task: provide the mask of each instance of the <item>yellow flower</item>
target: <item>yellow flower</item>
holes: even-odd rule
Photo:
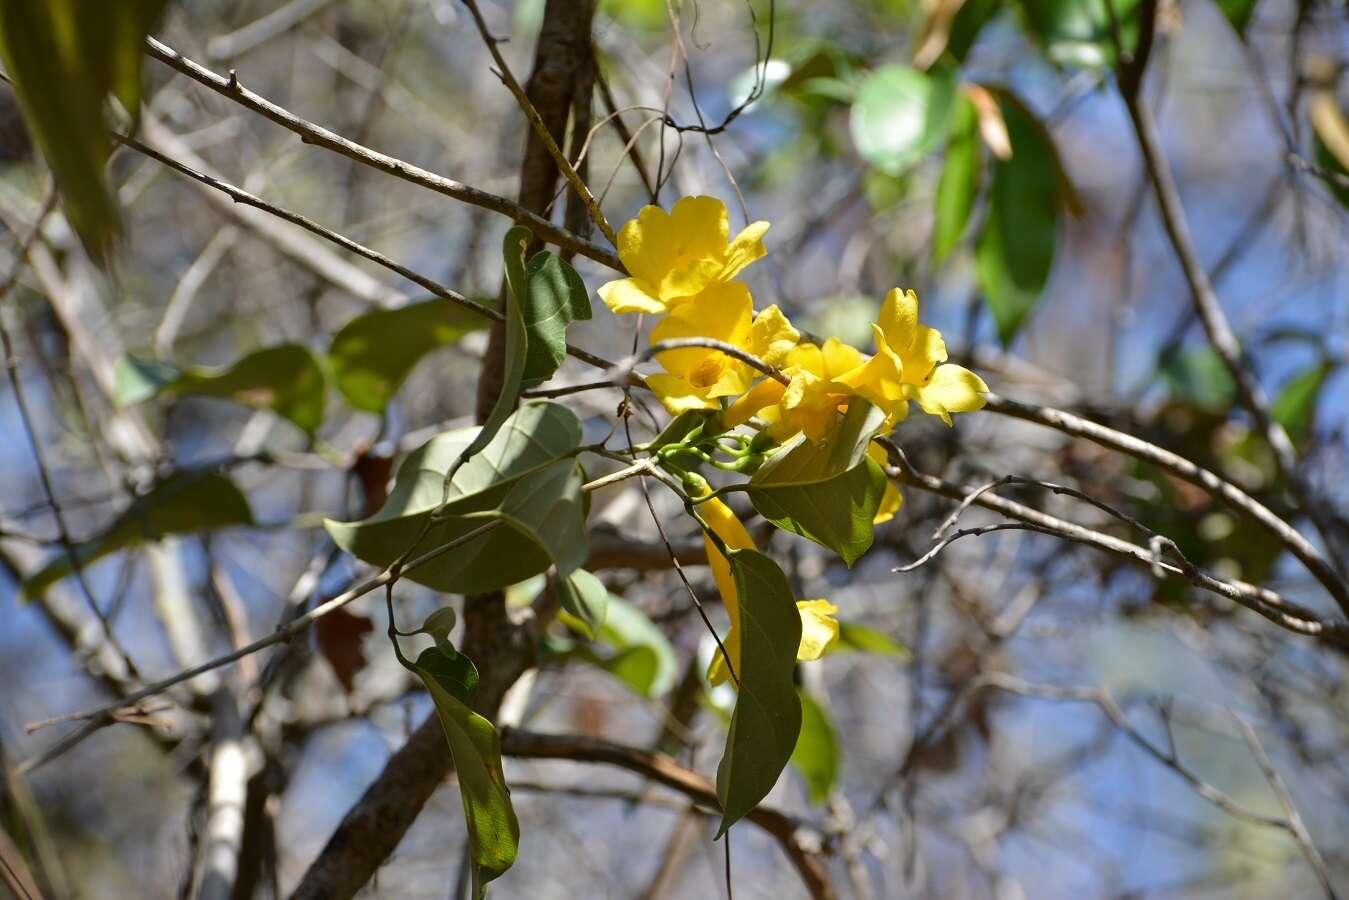
[[[802,621],[802,636],[797,655],[799,661],[815,660],[824,655],[838,638],[839,624],[833,617],[838,608],[824,600],[816,599],[796,602]],[[729,562],[709,535],[705,534],[704,541],[710,567],[730,620],[730,627],[722,643],[730,658],[731,668],[738,673],[740,669],[741,648],[739,632],[740,616],[738,592]],[[756,548],[752,538],[735,514],[719,498],[700,503],[698,508],[708,526],[731,550]],[[719,650],[709,666],[708,679],[714,685],[725,682],[731,672]]]
[[[799,334],[775,305],[753,315],[751,293],[741,284],[732,282],[715,285],[682,303],[657,325],[651,335],[651,344],[682,338],[706,337],[734,345],[772,365],[780,364],[799,339]],[[745,391],[759,373],[749,365],[717,349],[705,346],[659,352],[656,358],[667,373],[647,376],[647,383],[673,414],[696,409],[717,408],[717,398],[736,395]]]
[[[769,378],[763,380],[728,409],[723,422],[733,428],[757,414],[769,424],[767,433],[780,443],[803,431],[813,441],[820,441],[836,423],[840,406],[844,406],[852,390],[835,379],[863,364],[863,357],[859,351],[831,337],[821,346],[809,343],[799,344],[786,355],[784,374],[791,378],[788,386]]]
[[[916,400],[925,412],[939,416],[947,425],[951,424],[950,413],[981,410],[988,387],[979,376],[961,366],[946,363],[947,351],[940,332],[918,322],[918,297],[912,290],[902,292],[897,288],[887,294],[878,321],[872,326],[877,348],[876,354],[856,369],[841,376],[838,380],[886,411],[891,425],[906,418],[909,400]]]
[[[872,524],[880,524],[893,518],[902,505],[903,499],[901,492],[892,479],[887,478],[885,490],[879,507]],[[888,458],[884,449],[878,444],[873,442],[868,445],[867,454],[874,461],[883,467],[888,465]]]
[[[645,206],[634,219],[625,224],[618,236],[618,254],[632,276],[607,283],[599,289],[599,297],[616,313],[664,313],[713,285],[730,281],[749,264],[765,255],[762,239],[769,226],[767,222],[754,222],[729,241],[729,222],[725,204],[710,196],[682,197],[668,214],[657,206]]]

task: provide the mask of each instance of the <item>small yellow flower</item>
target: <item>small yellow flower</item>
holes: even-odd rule
[[[822,657],[837,640],[840,626],[833,615],[838,609],[823,599],[797,601],[797,607],[802,620],[802,635],[797,654],[798,661],[811,661]],[[730,620],[730,627],[722,643],[730,659],[732,669],[738,673],[740,669],[741,648],[739,631],[740,621],[739,598],[730,564],[710,536],[704,534],[704,541],[710,567]],[[699,503],[699,510],[704,520],[729,549],[757,549],[752,538],[735,514],[718,498]],[[719,650],[709,666],[708,679],[714,685],[726,682],[731,672]]]
[[[742,284],[731,282],[714,285],[676,307],[651,333],[651,344],[682,338],[705,337],[731,344],[773,365],[780,364],[799,338],[799,334],[775,305],[753,315],[751,294]],[[753,367],[717,349],[705,346],[659,352],[656,359],[667,372],[646,377],[647,383],[673,414],[696,409],[715,409],[717,398],[742,394],[759,374]]]
[[[841,375],[863,365],[863,357],[858,350],[831,337],[821,346],[809,343],[799,344],[786,355],[784,374],[791,378],[788,386],[769,378],[763,380],[728,409],[723,422],[733,428],[757,414],[767,422],[769,434],[780,443],[803,431],[813,442],[822,439],[834,425],[852,390],[835,380]]]
[[[887,294],[878,321],[873,326],[877,353],[856,369],[839,377],[839,381],[887,412],[891,426],[907,416],[909,400],[916,400],[925,412],[938,416],[948,425],[952,425],[950,413],[981,410],[988,387],[979,376],[961,366],[946,363],[947,351],[940,331],[918,323],[918,297],[912,290],[902,292],[897,288]]]
[[[766,222],[754,222],[729,241],[729,220],[725,204],[714,197],[700,196],[681,198],[669,213],[656,206],[645,206],[634,219],[625,224],[618,235],[618,254],[632,276],[606,283],[597,292],[614,313],[666,313],[686,299],[703,293],[709,286],[728,282],[748,265],[766,254],[762,239],[770,225]]]

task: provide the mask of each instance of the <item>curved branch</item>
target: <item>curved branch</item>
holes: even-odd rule
[[[502,751],[505,755],[522,758],[557,759],[612,765],[638,774],[686,796],[702,806],[719,809],[715,786],[706,776],[682,766],[664,754],[590,737],[544,734],[507,728],[501,732]],[[837,896],[830,882],[824,859],[826,842],[824,835],[772,808],[759,806],[745,818],[773,837],[793,864],[810,894],[816,900],[831,900]]]
[[[507,199],[421,168],[405,161],[376,151],[308,121],[242,86],[237,77],[226,78],[183,56],[172,48],[151,37],[146,39],[146,52],[155,59],[205,86],[299,135],[305,143],[316,145],[393,176],[464,202],[503,214],[520,224],[530,227],[540,239],[580,254],[620,272],[626,272],[622,262],[614,252],[584,239],[523,208]]]

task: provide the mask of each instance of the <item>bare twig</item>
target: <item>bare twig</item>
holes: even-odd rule
[[[175,50],[153,38],[147,38],[146,51],[152,57],[209,88],[299,135],[304,142],[319,146],[391,175],[464,202],[500,213],[523,225],[530,227],[539,238],[587,257],[620,272],[626,271],[615,253],[583,239],[504,198],[429,171],[361,145],[301,118],[288,110],[247,89],[236,79],[226,78],[184,57]]]

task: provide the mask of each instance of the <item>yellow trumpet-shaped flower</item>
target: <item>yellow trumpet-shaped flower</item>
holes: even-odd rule
[[[892,479],[887,479],[885,488],[879,508],[873,519],[873,524],[880,524],[893,518],[902,505],[903,501],[902,493]],[[867,455],[875,462],[882,466],[886,466],[889,461],[884,449],[879,444],[872,442],[867,449]]]
[[[835,424],[841,406],[845,406],[852,389],[838,382],[836,378],[863,365],[863,355],[854,348],[831,337],[821,346],[809,343],[797,344],[786,356],[784,372],[790,379],[788,386],[766,378],[734,403],[727,411],[724,420],[727,427],[735,427],[757,414],[768,423],[768,433],[780,443],[803,431],[813,441],[819,441]]]
[[[656,206],[646,206],[618,234],[618,254],[632,277],[608,282],[599,289],[599,297],[616,313],[640,313],[662,314],[713,285],[727,282],[766,252],[762,240],[770,224],[759,220],[742,230],[733,240],[729,239],[729,221],[725,203],[713,197],[697,196],[681,198],[669,213]]]
[[[918,322],[918,296],[911,290],[902,292],[897,288],[887,293],[878,321],[872,325],[877,353],[856,369],[839,377],[839,381],[887,412],[891,425],[906,418],[909,400],[915,400],[926,413],[939,416],[947,425],[951,424],[950,413],[981,410],[988,387],[979,376],[961,366],[946,363],[947,351],[940,332]]]
[[[799,339],[799,334],[775,305],[753,315],[751,293],[741,284],[732,282],[714,285],[675,308],[652,332],[651,344],[683,338],[704,337],[731,344],[773,365],[780,364]],[[707,347],[691,347],[661,352],[655,357],[667,372],[646,377],[647,383],[673,414],[691,410],[717,408],[716,399],[743,393],[759,373],[752,367],[718,349]]]
[[[722,644],[730,658],[731,669],[719,650],[714,657],[708,672],[708,680],[714,685],[726,682],[732,669],[738,674],[741,660],[739,596],[730,564],[710,535],[704,534],[704,541],[710,567],[730,620],[730,627]],[[816,660],[824,655],[837,639],[840,625],[833,617],[838,608],[821,598],[796,602],[802,621],[802,635],[797,654],[798,661]],[[727,505],[717,498],[699,504],[699,510],[708,527],[732,550],[757,548],[744,526]]]

